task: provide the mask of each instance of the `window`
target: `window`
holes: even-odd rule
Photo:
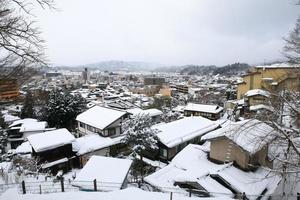
[[[87,129],[92,132],[94,132],[94,128],[91,126],[87,125]]]
[[[160,153],[161,157],[166,158],[167,158],[167,150],[165,149],[160,149]]]
[[[85,124],[81,122],[79,122],[79,126],[83,128],[85,128]]]
[[[104,130],[103,134],[102,132],[103,136],[108,136],[108,130]]]
[[[108,130],[108,136],[111,136],[116,134],[116,129],[115,128],[111,128],[109,129]]]
[[[99,133],[103,135],[101,136],[105,136],[104,137],[116,135],[116,128],[108,128],[110,129],[105,129],[103,132]]]

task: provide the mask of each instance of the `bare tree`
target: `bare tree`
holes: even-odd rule
[[[299,65],[300,63],[300,15],[298,18],[295,26],[287,38],[284,38],[286,44],[284,48],[284,55],[288,60],[289,63]]]
[[[300,95],[299,91],[282,90],[277,93],[273,92],[273,96],[271,101],[269,102],[269,106],[273,108],[272,111],[262,111],[256,114],[255,118],[256,118],[269,125],[274,128],[275,132],[275,137],[270,141],[269,150],[269,159],[273,161],[273,167],[271,171],[278,175],[280,175],[282,179],[281,183],[282,187],[280,191],[283,194],[290,195],[294,195],[295,187],[299,187],[300,177]]]
[[[0,0],[0,63],[1,79],[3,80],[9,78],[26,78],[33,72],[26,69],[36,66],[46,65],[46,60],[44,52],[44,45],[43,47],[44,40],[40,36],[40,32],[34,21],[35,16],[31,12],[34,6],[39,6],[43,8],[54,8],[54,0]]]

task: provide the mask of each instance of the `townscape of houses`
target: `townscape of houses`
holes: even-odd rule
[[[270,103],[274,98],[274,91],[300,89],[299,75],[294,73],[295,67],[285,64],[275,64],[267,66],[256,66],[250,72],[239,77],[201,76],[192,76],[173,74],[159,74],[142,76],[138,73],[134,74],[127,73],[112,74],[97,72],[89,72],[86,68],[82,74],[66,72],[46,73],[45,78],[36,77],[33,82],[25,86],[32,90],[45,89],[49,90],[58,87],[71,89],[71,93],[78,93],[87,100],[87,109],[76,117],[77,125],[76,132],[62,128],[58,129],[48,126],[47,122],[29,118],[23,119],[14,118],[13,109],[9,107],[4,114],[6,120],[10,125],[6,131],[8,135],[7,150],[11,156],[18,155],[31,157],[35,159],[41,173],[50,172],[55,175],[59,173],[66,173],[76,169],[81,169],[74,179],[74,185],[82,190],[92,190],[94,187],[93,180],[100,180],[108,184],[97,187],[102,191],[108,191],[124,189],[128,184],[128,175],[132,167],[132,157],[130,150],[126,144],[122,142],[126,134],[122,125],[124,121],[129,120],[138,115],[146,115],[150,116],[154,124],[152,128],[157,130],[158,149],[155,153],[144,151],[144,162],[155,167],[155,171],[146,175],[143,181],[156,191],[169,192],[179,192],[183,194],[201,197],[214,197],[256,199],[267,199],[271,196],[277,194],[281,186],[282,178],[271,171],[275,162],[269,158],[269,145],[276,136],[276,130],[269,125],[254,118],[257,113],[264,111],[273,112],[273,108]],[[168,107],[150,107],[157,99],[171,98],[177,103]],[[167,116],[178,113],[177,117],[165,120]],[[226,98],[229,92],[231,98]]]

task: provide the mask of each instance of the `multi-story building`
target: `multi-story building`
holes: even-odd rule
[[[181,93],[188,94],[188,91],[191,86],[191,85],[186,84],[182,83],[180,84],[172,85],[171,87],[175,89],[178,93]]]
[[[19,96],[19,88],[18,81],[15,79],[1,79],[0,82],[0,101],[4,101],[6,100],[13,99]]]
[[[161,77],[145,77],[144,80],[144,85],[160,85],[160,86],[164,84],[165,82],[165,78]]]
[[[263,89],[269,91],[277,91],[282,89],[295,90],[300,90],[300,78],[299,67],[289,65],[285,64],[274,64],[267,66],[258,66],[254,67],[252,71],[247,74],[243,76],[243,81],[239,83],[238,82],[237,98],[242,99],[246,93],[250,90],[257,89]]]

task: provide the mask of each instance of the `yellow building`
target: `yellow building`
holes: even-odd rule
[[[300,67],[297,67],[285,64],[274,64],[267,66],[257,66],[253,68],[251,72],[243,76],[243,81],[238,84],[237,98],[242,99],[247,91],[251,90],[256,89],[263,89],[269,91],[277,91],[282,89],[295,90],[300,90]]]

